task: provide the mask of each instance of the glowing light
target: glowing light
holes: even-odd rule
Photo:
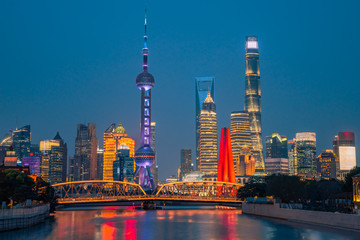
[[[354,146],[339,146],[339,154],[340,166],[340,170],[350,170],[356,166],[356,150]]]
[[[247,41],[246,46],[247,49],[258,49],[258,42],[256,41]]]

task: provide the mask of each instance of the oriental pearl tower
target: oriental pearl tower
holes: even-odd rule
[[[151,125],[150,127],[151,119],[151,90],[154,85],[155,81],[153,75],[148,72],[148,55],[149,51],[147,45],[147,33],[146,10],[145,6],[145,23],[144,46],[142,50],[143,60],[143,71],[136,78],[136,84],[141,92],[141,145],[139,149],[135,152],[135,162],[137,166],[136,171],[134,175],[134,180],[139,173],[139,181],[142,188],[149,189],[153,189],[155,188],[152,176],[150,170],[155,158],[155,154],[150,146],[151,138]]]

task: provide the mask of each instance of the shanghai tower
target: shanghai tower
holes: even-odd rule
[[[250,131],[253,150],[253,155],[255,159],[255,171],[258,173],[264,173],[263,147],[262,142],[261,117],[261,96],[260,81],[259,58],[258,41],[256,36],[247,36],[246,39],[245,53],[246,53],[245,94],[245,111],[249,112],[250,127]]]
[[[141,187],[149,189],[153,189],[155,188],[153,180],[150,169],[153,164],[155,158],[155,154],[151,147],[151,90],[154,85],[155,81],[153,75],[148,72],[148,55],[149,51],[147,46],[146,19],[146,7],[145,10],[145,23],[144,46],[142,50],[143,60],[143,72],[138,75],[136,79],[136,84],[141,92],[141,119],[140,123],[141,129],[141,145],[139,149],[135,152],[135,162],[137,166],[136,171],[134,175],[134,180],[138,173]]]

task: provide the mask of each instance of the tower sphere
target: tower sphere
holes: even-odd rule
[[[137,166],[144,166],[142,167],[150,166],[152,165],[155,157],[155,154],[153,150],[148,146],[141,146],[135,153],[135,161]]]
[[[155,82],[154,78],[152,74],[146,71],[145,71],[141,73],[136,77],[136,84],[139,89],[144,88],[146,89],[144,90],[148,90],[150,89],[154,86]]]

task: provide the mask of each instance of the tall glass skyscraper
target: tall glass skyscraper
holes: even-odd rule
[[[247,36],[246,39],[246,44],[245,48],[246,56],[245,96],[245,111],[249,112],[250,126],[251,135],[252,143],[252,147],[253,155],[255,159],[255,168],[257,172],[262,173],[264,172],[264,168],[263,149],[262,140],[261,117],[261,98],[260,79],[259,58],[258,41],[256,36]]]
[[[16,154],[17,158],[18,156],[18,161],[22,161],[22,158],[26,156],[29,156],[30,152],[31,142],[31,134],[30,125],[27,125],[13,131],[13,143]]]
[[[208,95],[203,104],[199,119],[200,121],[200,132],[199,137],[200,139],[199,144],[200,148],[199,161],[200,162],[199,166],[199,170],[203,172],[207,175],[217,175],[218,155],[218,141],[217,128],[216,105],[211,97],[209,91]]]
[[[213,77],[196,77],[195,80],[195,93],[196,111],[195,115],[196,125],[196,170],[199,171],[200,169],[200,119],[200,115],[202,108],[202,106],[208,94],[210,91],[210,95],[214,102],[215,98],[214,94],[215,78]]]
[[[286,136],[281,136],[277,133],[276,132],[271,135],[273,136],[267,136],[266,139],[266,158],[288,158],[288,140]]]
[[[295,144],[296,148],[297,170],[298,174],[312,174],[316,173],[316,134],[313,132],[302,132],[300,133],[296,133],[296,142]]]

